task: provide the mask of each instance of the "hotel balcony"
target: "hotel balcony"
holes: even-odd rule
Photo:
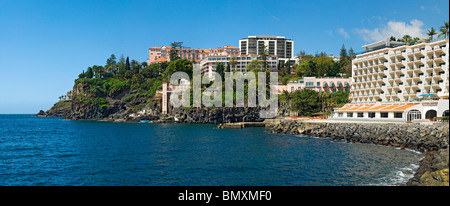
[[[419,48],[415,48],[413,51],[413,54],[420,54],[420,52],[421,52]]]
[[[433,47],[433,48],[436,53],[440,53],[443,52],[442,48],[439,46],[437,45]]]
[[[437,94],[440,98],[444,98],[448,99],[449,97],[449,91],[448,90],[444,90],[444,91],[437,92],[439,93]]]
[[[445,55],[441,56],[439,56],[434,59],[436,63],[444,62],[444,59],[441,57],[445,57]]]

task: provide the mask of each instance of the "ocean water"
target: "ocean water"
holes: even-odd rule
[[[325,185],[335,186],[358,185],[397,185],[406,183],[417,168],[421,155],[412,151],[402,150],[382,146],[333,142],[327,139],[267,133],[263,128],[225,129],[215,129],[216,125],[200,124],[165,124],[117,123],[94,121],[72,121],[59,118],[40,118],[27,115],[0,115],[0,186],[16,185],[75,186],[81,185],[132,186],[290,186],[318,186]]]

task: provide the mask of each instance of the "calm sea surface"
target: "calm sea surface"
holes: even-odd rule
[[[58,118],[40,118],[27,115],[0,115],[0,185],[125,185],[134,186],[159,185],[202,186],[206,185],[221,186],[233,186],[237,185],[250,186],[284,186],[297,185],[301,186],[322,185],[392,185],[405,183],[413,175],[421,156],[413,152],[381,146],[332,142],[328,139],[321,139],[289,135],[269,134],[262,128],[230,129],[215,129],[215,125],[193,124],[164,124],[118,123],[91,121],[71,121]]]

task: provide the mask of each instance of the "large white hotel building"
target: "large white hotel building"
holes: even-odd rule
[[[390,39],[363,46],[366,51],[356,57],[352,63],[352,67],[353,79],[349,98],[351,102],[347,104],[343,107],[335,111],[334,118],[341,119],[350,119],[354,120],[361,119],[373,119],[394,121],[411,122],[449,115],[449,40],[440,40],[432,42],[427,42],[410,45],[406,45],[400,42],[391,42]]]

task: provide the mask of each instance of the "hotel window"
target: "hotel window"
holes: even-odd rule
[[[291,92],[294,92],[294,87],[291,87]]]
[[[380,117],[383,118],[388,118],[388,113],[386,112],[382,112],[381,114],[380,112]]]
[[[375,118],[375,113],[374,112],[370,112],[369,114],[368,112],[368,117],[371,118]]]
[[[353,113],[347,113],[347,117],[353,117]]]
[[[395,112],[394,114],[394,118],[403,118],[403,113],[401,112]]]
[[[317,87],[320,87],[320,82],[317,82]]]
[[[343,117],[343,113],[338,113],[338,117]]]
[[[357,117],[360,118],[364,117],[364,113],[357,113]]]

